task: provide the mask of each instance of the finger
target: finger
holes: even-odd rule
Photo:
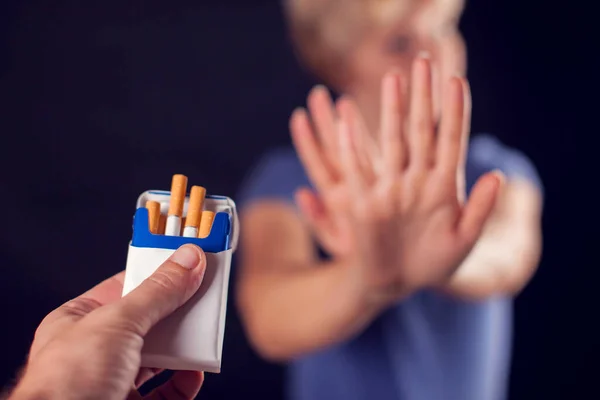
[[[334,244],[332,240],[334,236],[334,226],[327,213],[324,204],[316,194],[307,188],[302,188],[295,192],[296,203],[301,213],[313,234],[316,238],[324,247],[329,248]]]
[[[299,188],[295,194],[295,199],[300,211],[310,224],[317,228],[322,228],[327,222],[327,215],[324,204],[322,202],[314,192],[307,188]]]
[[[290,128],[294,145],[301,161],[312,184],[319,190],[323,190],[332,184],[334,180],[331,167],[329,166],[323,153],[315,137],[307,115],[304,110],[299,109],[294,112],[290,121]]]
[[[466,196],[466,166],[471,125],[472,101],[470,87],[466,79],[461,79],[463,97],[463,115],[462,124],[461,145],[457,173],[457,188],[459,196],[459,202],[463,203]]]
[[[347,124],[351,135],[351,144],[353,148],[359,170],[365,181],[372,182],[376,179],[375,170],[375,161],[379,160],[377,153],[376,143],[369,133],[364,120],[355,102],[347,97],[343,97],[338,101],[337,106],[338,113],[340,117],[338,128],[342,120]]]
[[[356,133],[354,136],[359,158],[360,165],[364,173],[373,178],[375,173],[378,169],[382,169],[382,166],[377,164],[381,161],[380,152],[375,137],[371,135],[366,123],[355,101],[347,97],[342,97],[338,103],[338,109],[343,110],[339,113],[346,112],[351,122],[351,130]]]
[[[117,274],[105,280],[81,295],[68,301],[48,314],[39,326],[43,325],[46,330],[52,325],[52,330],[60,331],[73,322],[88,314],[94,310],[104,305],[111,303],[120,299],[122,295],[122,290],[125,271],[122,271]]]
[[[328,156],[335,158],[338,152],[338,143],[336,139],[336,120],[335,111],[331,97],[327,88],[321,85],[316,85],[311,91],[308,97],[307,102],[308,108],[312,117],[319,139]]]
[[[132,388],[128,394],[128,395],[126,398],[126,400],[141,400],[143,399],[142,395],[138,392],[136,388]]]
[[[366,185],[366,180],[360,167],[359,158],[357,152],[355,139],[356,133],[352,130],[348,116],[342,114],[339,126],[340,149],[341,155],[341,162],[344,179],[356,192],[361,192]]]
[[[410,164],[412,168],[424,169],[429,167],[433,161],[432,150],[434,138],[434,124],[431,69],[430,62],[425,54],[416,59],[413,66],[412,77],[410,107],[410,128],[408,134],[408,138],[410,153]]]
[[[463,133],[464,103],[463,85],[460,78],[452,78],[448,83],[448,88],[444,101],[442,113],[442,117],[437,146],[436,168],[443,176],[451,179],[454,186],[457,175],[457,171],[463,145],[462,140]]]
[[[181,247],[170,256],[168,260],[158,267],[154,273],[137,287],[117,302],[98,311],[104,311],[101,318],[102,322],[108,326],[115,325],[132,331],[142,337],[159,321],[173,312],[191,298],[201,285],[206,266],[206,257],[203,252],[198,246],[188,244]]]
[[[459,222],[458,231],[459,235],[468,246],[473,246],[478,239],[484,227],[494,208],[502,184],[504,179],[502,174],[498,171],[494,171],[483,176],[478,180],[472,190],[466,205],[465,205],[462,216]]]
[[[401,87],[400,76],[395,73],[390,73],[384,77],[382,81],[381,116],[381,150],[383,158],[383,175],[390,177],[396,178],[403,167],[402,120]]]
[[[143,398],[149,400],[162,400],[166,399],[173,400],[191,400],[195,398],[202,387],[204,376],[202,372],[192,371],[176,371],[173,375],[167,382],[155,389]]]
[[[165,369],[157,368],[140,368],[140,369],[136,378],[134,382],[135,382],[135,387],[138,388],[140,387],[151,379],[165,371],[163,370]]]

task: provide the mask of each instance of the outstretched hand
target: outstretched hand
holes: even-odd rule
[[[421,288],[443,285],[453,274],[472,249],[492,211],[502,182],[502,175],[497,172],[488,173],[477,181],[468,200],[465,200],[465,163],[470,122],[470,93],[465,79],[456,76],[448,82],[439,130],[433,113],[431,67],[428,58],[415,60],[412,75],[409,115],[406,119],[403,110],[400,75],[389,73],[382,81],[380,132],[369,132],[355,103],[349,98],[341,98],[335,107],[324,88],[313,89],[308,101],[313,124],[304,110],[297,110],[291,118],[291,132],[296,149],[314,188],[303,188],[297,194],[297,203],[321,244],[335,257],[346,260],[350,264],[369,297],[375,299],[395,300]]]
[[[119,273],[48,314],[37,329],[23,376],[9,399],[14,400],[43,399],[98,399],[104,400],[143,399],[136,389],[163,370],[140,368],[141,352],[145,335],[154,325],[188,301],[198,289],[203,279],[206,263],[206,256],[198,246],[186,245],[180,248],[143,283],[125,296],[121,297],[124,273]],[[203,382],[203,372],[189,371],[177,371],[171,379],[144,398],[149,400],[160,399],[188,400],[195,398]]]

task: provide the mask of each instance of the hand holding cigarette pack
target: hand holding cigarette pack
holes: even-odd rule
[[[238,219],[235,203],[229,197],[208,195],[202,186],[192,186],[187,197],[187,176],[174,174],[170,192],[153,190],[142,193],[138,199],[133,225],[133,235],[129,246],[123,292],[125,296],[154,272],[180,246],[189,243],[198,245],[206,253],[207,265],[203,282],[197,293],[183,306],[153,328],[145,338],[142,354],[142,366],[175,370],[194,370],[220,373],[226,313],[228,286],[232,254],[236,248],[238,236]]]

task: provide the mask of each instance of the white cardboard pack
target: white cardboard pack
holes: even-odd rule
[[[179,246],[185,243],[194,243],[203,248],[207,259],[207,267],[202,285],[192,299],[174,313],[157,324],[146,336],[142,353],[142,366],[175,370],[196,370],[216,373],[220,373],[226,313],[228,287],[232,255],[237,245],[239,225],[235,203],[229,197],[215,196],[206,196],[205,210],[217,212],[209,237],[204,239],[155,235],[149,233],[147,211],[144,206],[148,200],[161,202],[161,211],[166,214],[171,192],[163,191],[146,191],[139,197],[133,227],[133,237],[129,247],[123,291],[123,297],[153,273]],[[184,216],[186,215],[189,198],[185,197]]]

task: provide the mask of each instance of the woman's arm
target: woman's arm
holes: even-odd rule
[[[381,308],[365,300],[359,282],[351,273],[352,269],[335,262],[321,262],[316,258],[315,247],[307,229],[291,205],[275,201],[261,201],[247,208],[242,215],[241,271],[239,276],[237,301],[251,343],[262,356],[275,361],[282,361],[336,343],[349,337],[361,330],[380,312]]]
[[[386,74],[382,83],[382,131],[380,135],[371,134],[359,123],[360,113],[355,103],[349,98],[338,101],[339,124],[320,123],[319,135],[339,144],[339,158],[328,157],[323,140],[319,140],[307,112],[297,109],[291,119],[292,138],[300,159],[316,192],[298,192],[298,204],[305,218],[301,220],[292,207],[280,202],[259,201],[252,206],[247,205],[242,220],[242,267],[238,289],[239,307],[251,341],[259,352],[271,359],[285,359],[310,352],[343,340],[358,332],[384,308],[425,287],[438,286],[454,273],[473,248],[493,210],[501,179],[496,173],[484,173],[479,176],[466,203],[461,205],[457,190],[461,156],[464,152],[466,107],[470,104],[468,86],[465,80],[455,77],[448,82],[449,95],[444,104],[444,116],[438,132],[434,132],[431,109],[431,70],[428,58],[419,58],[415,62],[414,86],[423,90],[414,92],[407,134],[402,136],[401,82],[397,73]],[[311,102],[314,121],[334,121],[332,100],[321,95]],[[307,222],[315,233],[329,249],[335,261],[330,263],[318,263],[311,240],[303,221]],[[278,167],[282,182],[288,185],[293,175]],[[371,152],[360,146],[370,138],[378,138]]]
[[[483,299],[493,295],[514,295],[521,291],[532,277],[537,269],[541,257],[542,243],[541,219],[542,215],[542,196],[540,190],[527,180],[516,178],[508,181],[503,189],[491,218],[487,223],[483,233],[473,250],[444,289],[451,294],[466,299]]]

